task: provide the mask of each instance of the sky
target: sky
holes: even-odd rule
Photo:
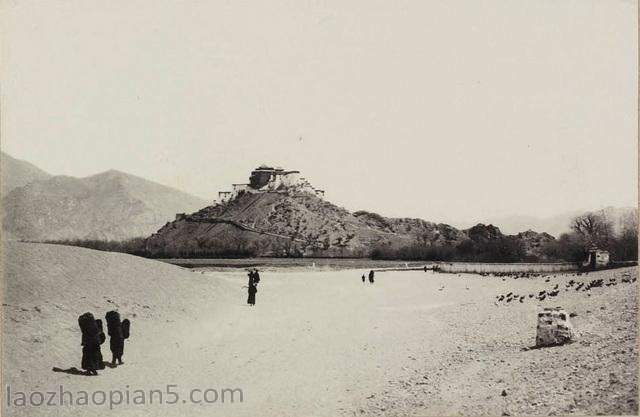
[[[498,216],[518,215],[549,216],[574,210],[637,205],[638,162],[637,141],[638,65],[637,2],[620,0],[352,1],[164,1],[160,0],[54,1],[4,0],[2,13],[1,150],[54,174],[82,177],[116,168],[211,200],[233,183],[247,182],[250,171],[262,163],[301,171],[316,187],[326,190],[326,199],[350,210],[367,209],[387,216],[414,217],[453,223]]]

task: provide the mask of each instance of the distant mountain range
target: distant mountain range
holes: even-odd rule
[[[52,176],[26,162],[17,160],[2,153],[2,183],[7,192],[2,194],[3,222],[3,234],[15,239],[40,241],[45,240],[86,239],[117,240],[148,236],[174,217],[176,212],[193,211],[207,204],[206,201],[175,189],[125,173],[113,170],[84,178],[64,176]]]
[[[51,177],[51,175],[32,164],[25,161],[16,159],[0,151],[0,195],[5,196],[14,189],[39,180],[45,180]]]

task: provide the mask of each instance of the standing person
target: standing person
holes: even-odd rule
[[[254,268],[254,283],[257,287],[257,285],[260,281],[260,276],[257,268]]]
[[[374,271],[372,270],[370,270],[368,278],[370,283],[373,284],[374,282]]]
[[[366,279],[365,274],[363,274],[361,278],[363,283],[365,283]]]
[[[108,333],[110,337],[110,349],[112,353],[112,365],[116,366],[116,359],[120,365],[123,364],[122,358],[124,346],[124,341],[129,335],[129,323],[128,318],[121,322],[119,313],[116,311],[108,311],[105,317],[107,323]]]
[[[251,270],[248,275],[249,279],[248,284],[246,288],[248,289],[248,297],[247,302],[250,306],[254,306],[255,304],[255,295],[257,291],[257,288],[255,282],[255,274],[256,274],[255,270]]]
[[[247,302],[250,306],[254,306],[255,304],[255,299],[257,291],[256,285],[254,281],[250,280],[248,287],[248,297]]]
[[[101,332],[98,322],[90,312],[82,314],[79,318],[78,321],[82,334],[82,356],[81,367],[86,370],[87,375],[98,375],[97,370],[100,369],[104,369],[100,348],[100,344],[104,342],[104,333]]]

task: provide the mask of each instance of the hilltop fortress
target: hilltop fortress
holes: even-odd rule
[[[234,199],[242,192],[255,193],[273,192],[290,193],[309,193],[317,196],[321,198],[324,197],[324,191],[313,187],[305,178],[300,176],[300,172],[295,170],[287,171],[279,167],[274,168],[262,164],[261,166],[252,171],[249,179],[249,183],[232,184],[232,191],[219,191],[217,203],[224,203]]]
[[[494,226],[480,224],[466,230],[460,230],[445,224],[439,224],[415,218],[389,218],[363,210],[352,213],[324,199],[322,190],[315,189],[299,172],[266,166],[260,166],[252,171],[246,184],[233,184],[233,190],[221,192],[219,201],[190,214],[178,213],[173,221],[166,224],[146,239],[145,251],[152,257],[167,258],[215,258],[265,256],[350,257],[395,256],[403,251],[441,257],[474,255],[479,252],[483,256],[518,256],[524,259],[545,259],[544,247],[555,239],[550,235],[528,232],[515,236],[505,236]]]

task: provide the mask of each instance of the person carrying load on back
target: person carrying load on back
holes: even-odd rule
[[[112,365],[116,366],[116,359],[119,364],[123,364],[122,358],[124,347],[124,340],[129,337],[130,323],[128,319],[121,321],[119,313],[116,311],[110,311],[106,313],[105,318],[107,322],[108,333],[110,337],[110,349],[112,353]]]
[[[102,329],[102,320],[96,320],[92,314],[88,312],[81,315],[78,320],[82,335],[82,356],[81,367],[87,371],[87,375],[98,375],[97,370],[104,369],[103,359],[101,354],[100,345],[104,342],[106,338]]]

